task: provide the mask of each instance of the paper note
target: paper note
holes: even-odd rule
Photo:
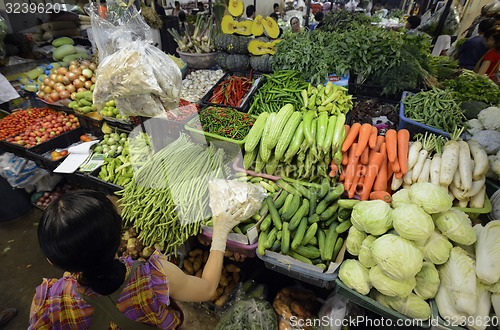
[[[95,140],[93,141],[87,142],[68,148],[68,155],[64,161],[53,171],[56,173],[74,173],[89,157],[91,153],[90,149],[92,145],[93,145],[99,142],[99,140]]]

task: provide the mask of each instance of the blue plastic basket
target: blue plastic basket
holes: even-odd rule
[[[444,136],[449,138],[450,134],[437,128],[423,124],[408,118],[405,115],[405,110],[403,100],[409,95],[413,95],[413,93],[405,91],[403,92],[400,104],[399,123],[398,130],[407,129],[412,137],[416,134],[420,133],[425,134],[426,132],[430,132],[435,134]]]

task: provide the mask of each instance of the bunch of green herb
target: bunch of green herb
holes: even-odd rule
[[[430,56],[429,60],[430,72],[436,77],[438,81],[444,81],[450,79],[458,73],[458,62],[450,57],[444,56]]]
[[[459,100],[463,102],[466,101],[480,101],[489,104],[496,104],[500,103],[500,87],[486,76],[477,74],[469,70],[463,70],[462,74],[457,77],[458,78],[448,80],[443,83],[444,87],[452,89],[457,92]]]
[[[330,32],[342,32],[350,30],[358,25],[370,25],[372,20],[371,18],[367,16],[363,13],[356,12],[352,12],[345,10],[336,10],[332,11],[325,16],[323,20],[322,30]]]

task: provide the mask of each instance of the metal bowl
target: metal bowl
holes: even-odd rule
[[[182,60],[192,69],[208,69],[214,67],[216,63],[217,52],[209,53],[191,53],[183,52],[177,47],[177,52]]]

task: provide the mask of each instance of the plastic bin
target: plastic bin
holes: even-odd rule
[[[491,212],[492,210],[492,205],[490,200],[488,196],[485,191],[485,198],[483,208],[469,208],[453,207],[451,208],[456,209],[464,212],[468,214],[468,215],[471,219],[475,219],[479,217],[482,214],[487,214]]]
[[[347,298],[352,302],[381,316],[395,320],[401,319],[404,320],[412,320],[412,319],[388,307],[384,306],[368,296],[363,295],[354,290],[347,287],[338,277],[335,281],[335,292]],[[430,320],[426,320],[419,324],[417,320],[414,320],[414,325],[418,324],[423,328],[430,328],[431,324]]]
[[[104,122],[106,122],[108,126],[112,128],[116,128],[129,132],[133,130],[135,126],[130,120],[118,119],[111,117],[109,117],[103,116]]]
[[[252,71],[252,76],[254,80],[253,84],[251,88],[242,101],[241,105],[238,107],[208,102],[212,96],[215,89],[225,80],[231,76],[236,76],[249,77],[251,73],[247,72],[228,72],[202,97],[201,102],[202,105],[209,106],[230,107],[235,109],[241,112],[248,112],[253,96],[262,84],[262,79],[260,79],[261,75]]]
[[[78,128],[73,130],[65,133],[46,142],[35,146],[31,148],[26,151],[26,158],[34,161],[36,165],[47,170],[51,172],[63,161],[65,157],[63,157],[58,160],[52,160],[50,154],[54,149],[61,148],[65,148],[69,146],[74,143],[78,142],[81,135],[85,133],[83,127]]]
[[[438,309],[436,301],[434,299],[430,302],[432,313],[432,329],[455,330],[463,330],[467,329],[459,326],[455,326],[458,324],[458,320],[451,320],[451,318],[448,322],[443,319],[440,315]]]
[[[196,116],[187,122],[185,128],[190,134],[194,142],[201,143],[212,141],[222,141],[233,144],[237,145],[241,148],[243,147],[246,140],[246,136],[243,140],[236,140],[225,137],[200,130],[194,127],[195,120],[199,118]]]
[[[412,95],[412,92],[404,91],[400,103],[399,123],[398,130],[402,129],[406,129],[410,132],[411,136],[413,136],[418,133],[426,134],[426,132],[430,132],[435,134],[444,136],[449,138],[450,134],[437,128],[423,124],[408,118],[405,115],[405,110],[404,106],[403,101],[408,95]]]
[[[97,176],[99,173],[100,167],[93,172],[89,174],[78,172],[73,173],[69,174],[64,174],[68,182],[72,183],[73,185],[77,185],[83,188],[89,189],[96,190],[108,195],[114,195],[114,193],[123,189],[123,187],[114,184],[103,180],[98,178]]]
[[[345,243],[336,261],[337,267],[332,273],[326,273],[319,271],[315,271],[306,267],[314,268],[315,266],[301,262],[289,256],[276,253],[269,253],[270,251],[266,250],[265,255],[262,255],[257,252],[257,256],[265,263],[266,268],[295,279],[326,289],[332,289],[335,285],[335,281],[338,275],[338,268],[343,259],[345,250]]]
[[[252,258],[256,256],[256,251],[258,244],[258,242],[257,242],[253,244],[245,244],[233,241],[228,239],[226,244],[227,248],[227,250],[241,254]],[[212,234],[206,231],[204,229],[200,235],[198,235],[198,239],[207,242],[211,242],[212,240]]]
[[[102,135],[102,126],[104,122],[104,120],[100,120],[92,118],[88,116],[77,112],[76,115],[79,121],[81,127],[88,131],[94,135]]]

